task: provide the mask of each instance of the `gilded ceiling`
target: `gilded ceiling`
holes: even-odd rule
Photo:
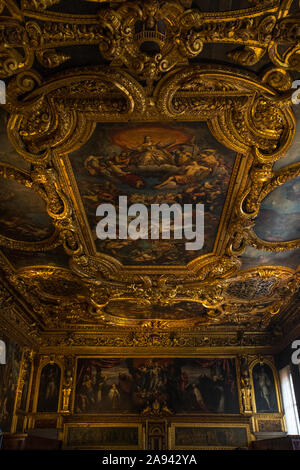
[[[291,0],[200,1],[174,0],[124,1],[0,0],[0,78],[6,82],[6,103],[1,106],[0,189],[0,292],[3,318],[41,344],[84,344],[85,334],[117,331],[119,336],[130,334],[131,342],[143,331],[167,333],[169,346],[182,331],[276,333],[296,325],[300,254],[300,137],[296,82],[300,78],[299,3]],[[98,204],[109,203],[118,208],[119,196],[126,196],[129,204],[205,204],[204,246],[200,249],[185,250],[185,240],[115,239],[100,240],[96,235]]]

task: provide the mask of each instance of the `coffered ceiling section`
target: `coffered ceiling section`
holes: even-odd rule
[[[295,301],[299,287],[300,239],[300,167],[297,93],[296,88],[300,70],[299,21],[298,2],[284,1],[245,2],[149,1],[104,1],[8,0],[0,2],[0,76],[6,82],[6,102],[1,109],[0,190],[0,262],[2,290],[9,292],[16,301],[15,309],[24,308],[36,335],[51,334],[58,329],[66,332],[99,328],[157,328],[172,331],[178,328],[223,328],[262,331],[283,324],[288,310]],[[188,232],[177,238],[173,236],[179,220],[171,217],[171,239],[164,238],[161,225],[154,239],[139,225],[143,236],[137,239],[119,236],[126,223],[116,217],[115,235],[105,240],[99,237],[97,209],[100,204],[115,208],[117,216],[125,198],[128,207],[139,203],[151,215],[150,206],[166,203],[182,210],[189,205],[193,208],[193,219],[186,224],[196,231],[196,204],[204,204],[204,243],[187,251]]]

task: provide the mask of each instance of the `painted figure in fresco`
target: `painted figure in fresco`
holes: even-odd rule
[[[270,396],[270,392],[271,382],[269,378],[264,370],[260,370],[258,374],[258,382],[261,393],[268,406],[269,409],[271,409]]]
[[[160,387],[162,383],[162,379],[161,375],[162,369],[156,361],[154,361],[150,368],[150,379],[149,388],[151,392],[153,392],[157,391]]]
[[[209,411],[208,410],[203,400],[203,398],[199,389],[200,388],[197,388],[195,384],[192,384],[194,396],[195,396],[197,403],[199,406],[200,410],[207,411]]]
[[[39,392],[38,405],[37,410],[40,412],[53,411],[57,411],[58,403],[59,399],[60,377],[60,368],[55,364],[47,364],[42,370],[40,380],[40,387]]]
[[[87,374],[85,374],[84,379],[82,385],[83,391],[86,398],[89,402],[95,402],[94,397],[92,386],[92,382],[91,377]]]
[[[218,393],[219,397],[219,399],[217,407],[217,411],[220,412],[224,412],[225,400],[224,391],[224,387],[222,377],[219,377],[216,375],[213,376],[214,388],[217,393]]]
[[[129,155],[123,152],[119,155],[115,155],[109,160],[102,156],[97,156],[91,155],[85,160],[84,165],[90,174],[94,176],[101,176],[105,178],[115,185],[122,183],[131,187],[139,189],[145,185],[144,179],[141,176],[134,173],[128,169],[130,160]],[[99,186],[97,186],[97,191],[98,195],[93,195],[90,190],[88,196],[91,200],[95,199],[97,201],[103,198],[103,187],[100,195]]]
[[[100,406],[102,400],[103,390],[105,388],[106,382],[106,376],[102,376],[98,382],[97,397],[97,401]]]
[[[257,412],[264,412],[268,413],[273,412],[277,412],[278,408],[274,378],[272,370],[269,365],[262,363],[264,364],[256,364],[253,369],[253,380],[256,406]]]
[[[109,398],[111,403],[111,407],[113,411],[117,409],[119,409],[120,401],[120,394],[117,388],[116,384],[112,384],[112,386],[109,392]]]
[[[166,149],[174,143],[170,143],[162,145],[159,143],[154,143],[151,137],[146,135],[144,138],[144,142],[139,146],[135,148],[129,148],[130,152],[135,152],[134,161],[137,166],[146,166],[150,165],[159,166],[163,164],[172,164],[173,162],[171,155]]]
[[[57,393],[59,391],[57,390],[56,377],[55,373],[52,369],[49,373],[48,378],[48,382],[47,384],[45,397],[47,401],[53,399]]]
[[[77,412],[82,412],[99,411],[106,406],[105,400],[105,396],[106,392],[109,387],[107,383],[107,377],[100,372],[93,364],[91,367],[87,367],[82,375],[82,379],[80,388],[76,404],[76,408]]]
[[[181,375],[180,380],[180,389],[182,393],[186,390],[186,387],[188,383],[188,377],[186,373],[187,372],[183,372]]]

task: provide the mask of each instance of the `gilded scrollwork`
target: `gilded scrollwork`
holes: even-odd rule
[[[148,83],[147,92],[151,92],[153,81],[176,66],[187,64],[189,59],[196,57],[200,54],[206,43],[231,43],[240,47],[229,53],[229,58],[242,65],[251,66],[260,60],[267,51],[275,65],[297,70],[298,45],[298,21],[297,16],[288,14],[291,2],[281,5],[279,1],[272,1],[254,5],[247,9],[224,12],[203,12],[196,8],[191,8],[191,2],[176,1],[124,2],[115,2],[111,5],[100,8],[98,14],[65,16],[47,9],[58,4],[60,0],[27,0],[22,2],[21,10],[10,0],[9,5],[12,16],[11,25],[14,41],[2,41],[9,45],[9,56],[3,57],[3,76],[9,76],[31,67],[34,54],[44,67],[55,67],[68,58],[62,53],[55,51],[56,47],[72,45],[98,45],[102,56],[114,66],[122,64],[132,73],[145,78]],[[278,52],[278,47],[282,44],[289,47],[282,57]],[[18,55],[17,48],[25,46],[23,58]],[[18,36],[15,29],[19,28]]]
[[[4,106],[9,114],[7,129],[10,142],[31,169],[25,170],[0,162],[0,177],[13,180],[38,194],[43,199],[54,228],[52,238],[32,243],[8,239],[0,234],[0,243],[5,249],[41,253],[62,246],[69,259],[69,267],[31,266],[15,270],[7,259],[1,267],[4,276],[36,317],[30,328],[35,341],[39,331],[62,328],[69,332],[57,344],[123,347],[190,347],[254,345],[249,337],[221,339],[210,336],[186,337],[168,332],[182,329],[201,329],[212,326],[217,328],[233,324],[239,328],[266,329],[280,316],[299,288],[299,275],[291,269],[258,266],[255,270],[243,270],[241,257],[247,246],[277,252],[300,247],[299,240],[272,242],[260,239],[255,232],[255,225],[262,201],[270,192],[300,174],[299,163],[274,171],[274,163],[287,152],[295,133],[295,120],[292,109],[292,71],[299,71],[299,17],[289,13],[290,1],[252,1],[248,9],[223,12],[204,12],[192,7],[191,1],[99,2],[99,13],[91,15],[69,15],[54,10],[58,0],[23,0],[20,9],[12,1],[8,2],[9,17],[0,17],[0,78],[7,78],[7,100]],[[237,153],[216,242],[211,253],[196,257],[184,266],[126,266],[118,259],[103,253],[97,253],[86,220],[71,164],[72,153],[87,143],[100,123],[152,122],[205,122],[218,142]],[[207,63],[200,58],[208,44],[230,44],[235,47],[226,57],[243,68]],[[73,68],[72,53],[79,46],[98,46],[101,65]],[[78,325],[85,331],[132,328],[131,334],[106,338],[103,334],[90,342],[72,332]],[[68,412],[74,373],[64,376],[62,410]],[[245,374],[241,388],[244,413],[250,412],[248,379]],[[262,75],[248,71],[268,54],[271,62]],[[55,344],[53,337],[43,337],[44,346]],[[59,66],[59,73],[47,72],[44,77],[43,69],[54,69]],[[34,57],[37,61],[39,73],[33,69]],[[68,54],[62,51],[60,47],[68,47]]]
[[[281,91],[281,92],[290,90],[292,85],[292,79],[290,73],[286,70],[279,67],[270,67],[264,74],[262,78],[262,81],[268,85],[276,90]]]
[[[36,53],[36,57],[40,64],[44,66],[44,67],[51,68],[59,66],[70,58],[71,57],[61,52],[58,52],[53,49],[46,49],[48,50],[37,51]]]
[[[177,333],[160,330],[154,332],[150,329],[144,327],[143,329],[135,330],[125,334],[112,334],[107,331],[85,336],[79,334],[71,333],[66,336],[50,335],[43,335],[42,342],[42,347],[45,351],[57,346],[62,346],[67,348],[78,347],[90,347],[105,348],[109,347],[116,348],[132,348],[132,352],[138,348],[143,348],[148,347],[153,348],[166,348],[180,350],[183,348],[198,348],[227,347],[248,346],[252,347],[259,346],[271,346],[274,339],[273,335],[262,334],[258,334],[253,331],[246,335],[241,339],[236,333],[229,335],[223,332],[216,334],[212,334],[209,332],[201,332],[192,334],[183,332]]]
[[[299,71],[300,67],[300,57],[299,34],[299,27],[300,21],[298,15],[289,14],[291,15],[286,15],[279,20],[276,24],[272,40],[269,46],[269,54],[270,58],[276,66],[280,66],[284,69],[294,70]],[[284,52],[282,52],[282,45],[286,46]]]
[[[62,402],[61,408],[63,413],[69,413],[71,406],[70,400],[74,385],[75,367],[75,358],[72,356],[65,356],[64,361],[64,375],[62,385],[62,397],[61,404]]]
[[[47,8],[57,4],[61,1],[59,0],[22,0],[22,9],[35,10],[43,10],[47,9]]]
[[[24,27],[15,19],[4,19],[0,18],[0,78],[4,78],[9,77],[24,70],[28,69],[32,66],[34,58],[34,53],[30,48]]]
[[[13,303],[13,298],[10,292],[4,286],[0,284],[1,304],[0,302],[1,309],[4,309],[11,306]]]
[[[252,404],[252,397],[253,391],[251,386],[251,382],[249,369],[248,358],[246,357],[240,357],[240,386],[242,402],[243,412],[244,414],[253,413]]]

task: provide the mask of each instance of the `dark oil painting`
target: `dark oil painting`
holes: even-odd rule
[[[9,238],[21,241],[30,242],[41,241],[48,238],[53,234],[54,230],[51,220],[47,213],[45,203],[41,197],[34,191],[15,181],[8,179],[0,178],[0,233]],[[13,166],[21,170],[30,171],[30,164],[25,161],[14,149],[8,138],[6,130],[7,116],[6,112],[1,107],[0,112],[0,140],[1,144],[0,151],[0,161]]]
[[[181,427],[179,426],[175,428],[175,446],[182,447],[186,446],[203,447],[248,447],[247,431],[246,428],[238,427]]]
[[[6,343],[6,364],[0,364],[0,429],[4,432],[10,432],[13,413],[16,395],[22,352],[20,347],[10,340],[2,336],[1,339]]]
[[[3,247],[2,251],[11,264],[17,269],[29,266],[52,266],[63,267],[68,268],[68,261],[69,259],[62,246],[59,246],[55,248],[48,251],[42,252],[35,252],[33,257],[32,253],[14,249],[13,251]]]
[[[206,123],[130,124],[112,124],[98,125],[91,139],[80,149],[70,155],[70,159],[94,240],[97,251],[113,256],[125,265],[154,264],[185,264],[198,256],[211,252],[215,241],[235,158],[235,154],[216,141],[209,131]],[[127,196],[128,206],[135,203],[142,203],[149,209],[151,204],[194,204],[204,204],[205,215],[204,222],[204,247],[200,250],[185,250],[186,239],[172,239],[167,240],[139,239],[98,240],[96,236],[96,227],[100,218],[96,216],[96,209],[100,203],[109,203],[118,209],[119,196]]]
[[[255,400],[257,413],[274,413],[278,412],[278,408],[275,385],[274,379],[273,372],[270,366],[266,364],[261,364],[257,363],[253,368],[252,374],[254,387],[255,396]]]
[[[48,238],[53,234],[54,230],[51,220],[46,211],[45,203],[35,192],[16,182],[9,180],[1,180],[0,197],[0,230],[2,235],[15,240],[30,242],[41,241]]]
[[[137,358],[131,359],[99,358],[79,358],[77,366],[75,413],[139,413],[148,408],[155,402],[159,402],[161,406],[173,413],[239,413],[239,405],[236,380],[235,359],[151,359]]]
[[[131,426],[117,427],[77,427],[73,426],[68,428],[67,435],[67,446],[73,447],[77,446],[81,447],[92,446],[102,446],[108,448],[119,446],[131,447],[132,446],[137,447],[139,443],[138,436],[138,427]]]
[[[60,383],[61,372],[60,367],[56,364],[47,364],[42,370],[40,379],[40,383],[38,399],[37,412],[57,412],[58,408],[59,399]]]

